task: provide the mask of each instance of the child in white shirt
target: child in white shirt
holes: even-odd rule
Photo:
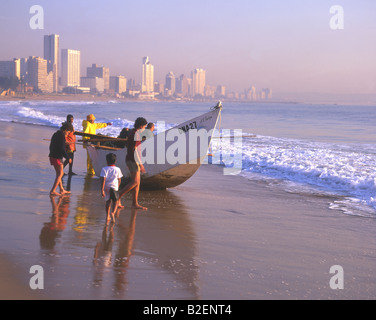
[[[115,166],[116,160],[116,154],[112,153],[108,153],[106,157],[107,162],[107,166],[102,169],[100,175],[102,179],[102,197],[104,197],[106,201],[106,224],[108,224],[111,218],[114,223],[115,221],[115,214],[120,205],[121,206],[118,191],[119,187],[121,183],[121,179],[123,176],[121,169]],[[112,213],[111,210],[111,203],[112,205]]]

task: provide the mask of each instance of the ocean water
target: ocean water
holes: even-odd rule
[[[376,147],[375,140],[376,106],[300,104],[274,103],[230,103],[224,103],[219,130],[222,135],[237,136],[227,139],[213,139],[212,152],[220,155],[221,163],[214,163],[230,167],[236,165],[230,161],[236,156],[241,157],[241,167],[237,174],[247,179],[265,181],[271,185],[278,185],[290,192],[336,196],[336,200],[329,204],[332,209],[338,209],[347,214],[371,217],[376,217]],[[135,119],[141,115],[149,121],[157,123],[157,133],[208,111],[215,103],[157,102],[122,102],[114,101],[104,102],[16,101],[2,102],[0,104],[0,121],[23,123],[40,126],[59,127],[69,113],[75,116],[74,126],[77,131],[82,129],[81,124],[88,114],[94,113],[98,122],[112,122],[113,125],[101,130],[100,133],[116,137],[123,127],[132,127]]]

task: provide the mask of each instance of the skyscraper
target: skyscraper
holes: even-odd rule
[[[199,95],[204,96],[205,92],[206,76],[206,71],[202,69],[194,69],[192,72],[192,95],[195,96]]]
[[[142,72],[142,82],[141,91],[144,93],[150,93],[154,91],[154,66],[150,63],[149,58],[150,57],[144,57],[143,59]]]
[[[166,76],[165,86],[165,90],[168,90],[169,94],[167,95],[174,95],[176,88],[176,80],[174,75],[173,72],[169,72]]]
[[[16,78],[20,79],[20,59],[16,58],[11,61],[0,61],[0,77]]]
[[[110,89],[114,90],[117,93],[121,94],[127,91],[127,79],[123,76],[111,76],[110,79]]]
[[[59,71],[59,35],[53,34],[49,35],[45,35],[44,38],[44,59],[47,60],[47,71],[49,72],[53,72],[53,91],[56,92],[58,91]]]
[[[175,93],[183,97],[187,97],[189,94],[189,79],[183,74],[178,78],[176,80],[176,88]]]
[[[47,60],[37,57],[32,56],[27,59],[28,79],[28,84],[34,87],[34,90],[48,93],[53,92],[53,73],[47,71]]]
[[[72,87],[76,86],[80,86],[80,51],[76,50],[68,49],[63,49],[61,53],[61,70],[62,86],[67,87],[72,86]]]

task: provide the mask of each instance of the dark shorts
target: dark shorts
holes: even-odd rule
[[[50,158],[50,164],[54,166],[56,166],[63,165],[62,160],[63,159],[59,159],[50,157],[49,160]]]
[[[118,191],[116,191],[112,188],[110,188],[110,199],[113,201],[117,201],[119,199],[119,195]]]
[[[126,161],[126,164],[130,172],[138,172],[140,171],[140,167],[136,162],[130,161]]]

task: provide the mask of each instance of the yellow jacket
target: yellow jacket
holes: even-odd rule
[[[82,122],[83,130],[84,133],[95,134],[96,134],[96,129],[99,129],[107,127],[107,124],[105,123],[91,123],[87,120],[83,120]],[[89,137],[83,137],[83,140],[91,139]],[[86,145],[82,146],[86,149]]]
[[[82,124],[83,128],[83,132],[85,133],[92,134],[96,134],[96,129],[99,129],[107,127],[107,124],[105,123],[91,123],[87,120],[83,120]],[[83,137],[84,139],[88,139],[88,137]]]

